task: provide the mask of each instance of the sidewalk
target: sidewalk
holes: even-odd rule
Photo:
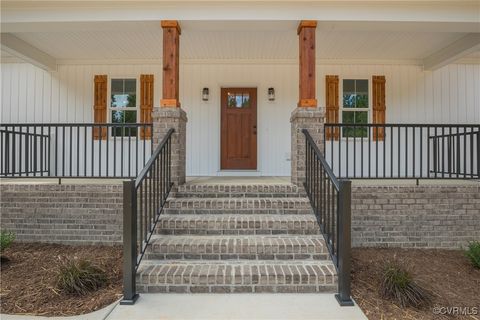
[[[337,320],[343,319],[348,320],[363,320],[367,319],[358,306],[350,307],[340,307],[332,294],[207,294],[173,294],[142,294],[134,306],[124,306],[118,305],[107,318],[108,320],[159,319],[217,319],[221,320],[234,319],[242,320],[265,319],[279,320],[283,319],[300,320],[314,319]]]
[[[224,320],[253,320],[257,319],[286,320],[368,320],[357,305],[353,307],[340,307],[332,294],[173,294],[141,294],[136,304],[132,306],[125,306],[115,303],[101,310],[85,315],[69,317],[53,317],[0,315],[0,320],[41,320],[45,319],[54,320],[136,320],[160,319],[179,320],[201,319]]]

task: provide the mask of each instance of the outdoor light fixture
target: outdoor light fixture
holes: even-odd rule
[[[209,88],[203,88],[202,93],[202,100],[204,101],[208,101],[209,97]]]
[[[274,101],[275,99],[275,89],[273,87],[269,87],[271,88],[268,88],[268,100],[270,101]]]

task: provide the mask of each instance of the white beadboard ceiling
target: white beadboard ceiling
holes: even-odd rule
[[[181,58],[186,59],[298,59],[298,38],[296,32],[297,21],[256,22],[234,21],[212,22],[182,21]],[[162,54],[162,30],[158,22],[149,22],[107,23],[95,29],[90,26],[58,29],[52,27],[36,32],[16,32],[14,35],[52,56],[60,60],[142,59],[160,59]],[[391,28],[372,28],[366,29],[323,27],[320,23],[317,33],[317,58],[322,59],[367,59],[390,60],[420,60],[449,45],[466,34],[459,32],[437,32],[430,30],[424,32]]]

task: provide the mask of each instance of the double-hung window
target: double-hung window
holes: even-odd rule
[[[111,123],[116,124],[124,124],[137,123],[138,106],[137,105],[137,79],[133,78],[120,79],[115,78],[111,80],[110,111]],[[116,127],[112,127],[111,133],[112,137],[131,136],[137,136],[137,128],[125,126],[120,126]]]
[[[364,124],[368,124],[370,106],[369,91],[369,81],[366,79],[344,79],[342,85],[342,111],[342,123],[347,124],[354,124],[359,126],[352,126],[343,128],[342,133],[342,137],[362,137],[360,138],[368,137],[368,128],[360,126]]]

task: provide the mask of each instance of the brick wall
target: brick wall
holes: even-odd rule
[[[115,185],[51,185],[39,184],[35,185],[21,184],[0,184],[1,203],[0,208],[1,229],[15,232],[17,241],[42,242],[51,242],[75,244],[93,244],[97,243],[106,244],[122,243],[122,236],[123,188],[121,184]]]
[[[453,186],[424,185],[416,186],[352,186],[352,246],[418,247],[460,248],[472,240],[480,240],[480,184],[469,184],[471,185]]]

